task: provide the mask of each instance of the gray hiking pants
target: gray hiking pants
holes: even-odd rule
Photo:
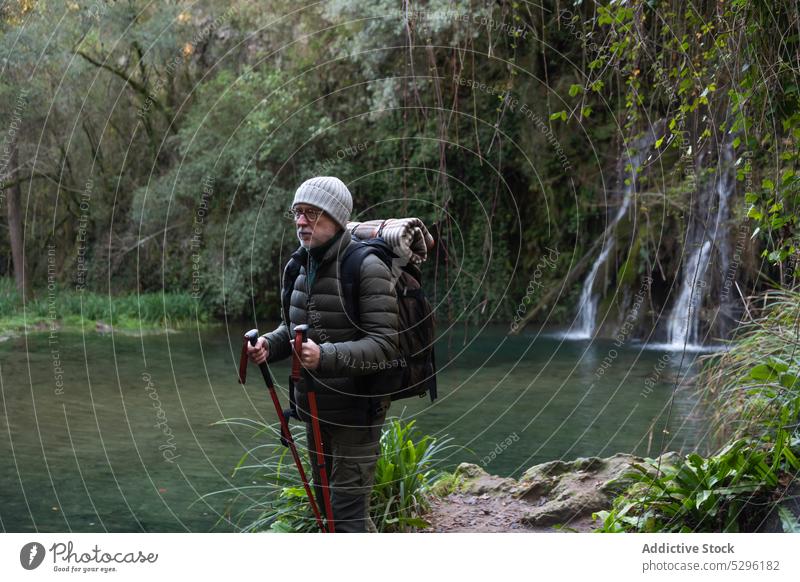
[[[380,453],[380,441],[381,430],[390,402],[388,398],[378,406],[370,426],[360,427],[347,427],[324,424],[320,425],[326,469],[328,476],[335,531],[341,533],[376,532],[377,530],[369,516],[369,502],[374,480],[376,466]],[[315,495],[321,515],[325,517],[325,508],[319,472],[317,467],[315,443],[310,423],[306,423],[306,432],[313,477]]]

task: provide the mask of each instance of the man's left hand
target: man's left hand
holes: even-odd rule
[[[319,345],[309,338],[307,341],[302,344],[300,359],[301,364],[305,369],[314,370],[319,366],[320,358],[320,349]],[[294,341],[290,341],[293,352],[294,350]]]

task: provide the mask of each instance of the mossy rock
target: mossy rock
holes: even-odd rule
[[[461,481],[458,488],[460,492],[477,495],[489,494],[490,495],[513,495],[517,493],[518,489],[518,484],[513,478],[504,478],[489,474],[483,469],[477,465],[469,463],[462,463],[457,468],[455,474]]]
[[[608,458],[590,457],[567,461],[556,460],[540,464],[528,469],[519,480],[491,475],[478,465],[463,462],[456,470],[455,475],[461,480],[458,489],[460,493],[498,497],[508,497],[523,501],[530,505],[530,509],[521,521],[527,525],[539,528],[560,524],[568,525],[572,522],[589,519],[592,513],[610,508],[614,498],[633,482],[626,475],[632,471],[632,463],[643,465],[654,464],[658,461],[625,454],[618,454]],[[666,468],[680,458],[676,453],[668,453],[661,457],[662,468]]]
[[[633,482],[626,475],[632,471],[631,463],[646,464],[646,459],[626,454],[619,454],[606,458],[581,458],[571,462],[555,461],[538,465],[527,470],[520,481],[517,496],[534,505],[522,521],[530,526],[541,527],[559,524],[567,525],[571,522],[586,519],[594,512],[610,508],[614,498]],[[678,457],[674,452],[662,457],[662,466],[666,466]]]

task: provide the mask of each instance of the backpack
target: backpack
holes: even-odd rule
[[[417,266],[410,263],[404,266],[395,286],[398,301],[399,353],[396,365],[390,365],[372,374],[357,377],[357,381],[368,378],[372,386],[370,393],[374,396],[390,396],[392,401],[416,396],[423,397],[428,394],[432,403],[438,397],[434,343],[435,327],[432,307],[421,286],[422,272]],[[340,281],[347,315],[356,325],[360,321],[358,299],[360,292],[360,270],[365,257],[373,253],[392,270],[392,259],[396,257],[389,244],[381,236],[364,241],[351,234],[351,241],[342,258],[340,269]],[[301,262],[293,258],[289,261],[284,272],[282,301],[285,321],[289,322],[289,307],[295,280],[299,274]]]

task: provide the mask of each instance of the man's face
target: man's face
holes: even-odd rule
[[[306,204],[298,204],[293,207],[295,214],[295,222],[298,238],[302,246],[307,249],[313,248],[322,245],[331,239],[338,231],[340,227],[333,219],[320,209],[314,206]]]

